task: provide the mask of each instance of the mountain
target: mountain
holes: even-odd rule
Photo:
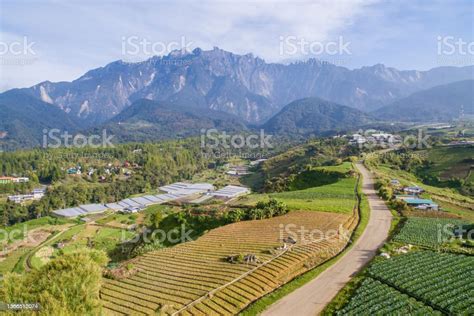
[[[370,116],[359,110],[318,98],[305,98],[293,102],[284,107],[281,111],[263,125],[266,132],[281,135],[317,135],[326,134],[330,132],[349,130],[365,125],[374,121]]]
[[[461,80],[474,79],[474,66],[460,67],[441,67],[426,71],[400,71],[380,64],[353,70],[313,59],[286,65],[267,62],[251,54],[239,55],[216,48],[207,52],[197,48],[192,52],[175,51],[164,57],[153,57],[143,62],[133,63],[118,61],[90,71],[72,82],[43,82],[23,91],[47,103],[54,105],[81,122],[83,127],[94,126],[108,120],[129,106],[135,101],[143,98],[175,104],[183,104],[198,109],[211,109],[233,114],[250,123],[260,123],[265,121],[276,113],[285,105],[295,100],[308,97],[318,97],[366,111],[375,109],[418,91],[439,85]]]
[[[163,102],[140,99],[127,108],[118,115],[102,125],[89,131],[89,133],[97,133],[106,128],[108,134],[114,135],[114,141],[142,141],[159,140],[195,136],[200,135],[202,129],[216,129],[220,131],[232,132],[246,130],[247,128],[243,121],[237,117],[227,113],[211,110],[200,110]]]
[[[445,122],[451,120],[460,118],[462,110],[467,115],[474,115],[474,80],[465,80],[444,85],[437,86],[429,89],[414,93],[409,96],[396,101],[373,112],[373,115],[380,119],[393,121],[422,122],[432,121]]]
[[[44,102],[24,93],[17,89],[15,89],[4,93],[0,94],[0,149],[5,150],[38,146],[42,145],[43,133],[44,130],[58,129],[61,131],[73,131],[78,128],[78,124],[67,115],[64,111],[53,105]]]

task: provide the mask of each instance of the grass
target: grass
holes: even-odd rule
[[[10,226],[1,227],[2,230],[9,234],[13,231],[15,231],[14,237],[16,238],[7,240],[9,243],[20,240],[24,238],[27,232],[40,227],[49,227],[53,225],[60,225],[71,222],[69,220],[56,218],[46,216],[40,218],[27,221]]]
[[[20,248],[15,250],[11,253],[2,261],[0,261],[0,275],[2,275],[9,272],[12,272],[22,257],[26,255],[33,248]]]
[[[472,163],[469,159],[474,159],[474,149],[471,147],[437,147],[426,151],[428,158],[433,164],[425,172],[439,177],[443,180],[448,180],[452,177],[455,177],[464,179],[468,176]]]
[[[252,194],[236,201],[235,203],[247,205],[255,205],[258,201],[267,200],[271,197],[283,202],[287,205],[290,210],[303,210],[329,212],[351,214],[355,203],[354,188],[356,184],[356,178],[344,178],[332,184],[301,190],[266,194]]]

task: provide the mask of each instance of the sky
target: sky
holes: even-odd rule
[[[380,63],[403,70],[426,70],[440,66],[464,66],[474,64],[474,0],[412,0],[382,1],[378,0],[276,1],[265,0],[255,1],[229,0],[211,1],[173,0],[152,1],[84,0],[80,1],[40,0],[0,0],[0,91],[18,87],[27,87],[43,81],[72,81],[91,69],[101,67],[115,60],[137,62],[155,55],[166,55],[172,50],[184,47],[189,50],[199,47],[206,50],[216,47],[239,54],[251,53],[269,62],[286,63],[313,57],[352,69]]]

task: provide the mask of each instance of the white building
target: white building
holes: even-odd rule
[[[251,193],[249,192],[251,191],[247,188],[238,186],[229,185],[225,187],[212,193],[212,195],[217,197],[224,198],[232,198]]]
[[[185,196],[194,194],[211,192],[215,190],[214,185],[207,183],[193,183],[195,184],[181,182],[177,182],[172,184],[160,187],[159,188],[160,190],[169,194],[181,195]]]

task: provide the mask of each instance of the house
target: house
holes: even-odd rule
[[[68,169],[67,170],[67,174],[70,175],[80,175],[82,173],[79,166],[78,168],[73,167]]]
[[[13,178],[13,182],[16,183],[24,183],[29,182],[29,178],[27,177],[16,177],[18,178]]]
[[[392,179],[390,182],[391,185],[394,186],[398,186],[400,185],[400,181],[396,179]]]
[[[403,200],[417,198],[419,197],[417,195],[409,194],[402,194],[398,195],[395,195],[395,199],[398,200]]]
[[[138,207],[128,207],[126,208],[121,212],[126,213],[136,213],[140,211],[141,209]]]
[[[33,189],[32,194],[34,199],[40,199],[45,196],[46,188],[44,187],[40,188],[37,188]]]
[[[31,194],[23,194],[19,195],[14,195],[8,196],[8,200],[13,202],[16,203],[22,203],[29,200],[33,200],[34,198],[35,197]]]
[[[412,194],[420,194],[424,192],[424,189],[421,188],[417,186],[412,186],[408,187],[404,187],[403,190],[404,192]]]
[[[439,208],[438,204],[434,203],[432,200],[428,199],[410,198],[403,199],[407,204],[408,205],[416,209],[421,210],[431,210],[438,211]]]
[[[13,202],[16,203],[22,203],[26,201],[33,200],[39,200],[44,197],[45,192],[45,188],[38,188],[33,190],[30,194],[26,194],[14,195],[8,196],[8,200]]]
[[[29,182],[29,178],[27,177],[9,177],[3,176],[1,177],[0,178],[0,184],[18,183],[24,183]]]
[[[252,161],[250,163],[251,166],[255,166],[260,164],[267,160],[268,159],[260,159]]]

